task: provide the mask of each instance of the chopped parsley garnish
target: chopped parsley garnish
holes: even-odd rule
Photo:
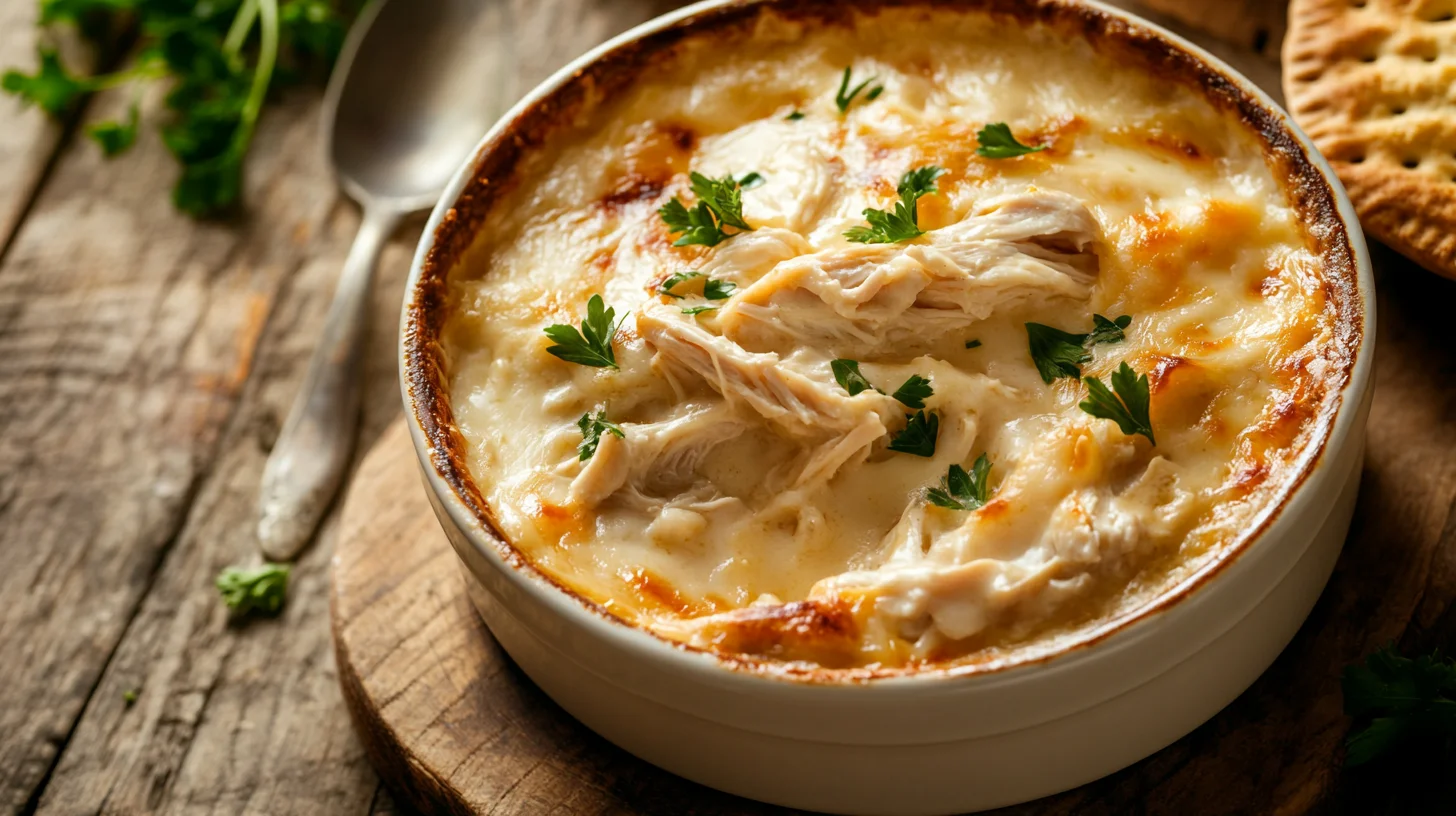
[[[122,694],[122,698],[125,708],[131,708],[137,701],[140,693],[135,689],[125,689]]]
[[[985,505],[990,496],[989,483],[989,475],[991,463],[987,455],[983,453],[974,463],[969,473],[958,464],[950,465],[947,476],[940,479],[940,487],[928,489],[925,497],[934,505],[950,509],[968,511],[975,510]]]
[[[1456,662],[1437,653],[1412,659],[1403,657],[1388,647],[1369,656],[1363,664],[1346,667],[1342,680],[1345,713],[1355,719],[1355,728],[1346,740],[1346,765],[1361,765],[1388,753],[1403,743],[1424,737],[1438,744],[1456,739]]]
[[[973,349],[981,347],[982,343],[979,339],[973,339],[965,342],[965,349]]]
[[[701,245],[714,246],[739,232],[753,230],[742,217],[742,182],[730,174],[721,179],[712,179],[696,172],[690,172],[691,187],[699,200],[696,206],[689,210],[676,196],[659,209],[659,214],[668,227],[670,233],[683,233],[674,241],[673,246]],[[750,181],[756,176],[761,183],[763,177],[751,172],[743,178]],[[724,227],[732,227],[737,232],[726,232]]]
[[[737,288],[735,282],[723,280],[709,279],[704,283],[703,290],[703,294],[706,299],[711,300],[723,300],[731,297],[731,293]]]
[[[918,198],[939,191],[934,181],[946,171],[937,166],[929,165],[907,171],[901,178],[896,190],[900,198],[892,212],[866,208],[862,213],[870,225],[853,227],[844,233],[848,241],[862,243],[896,243],[911,240],[923,234],[918,225]]]
[[[1033,360],[1044,382],[1049,384],[1059,377],[1077,379],[1081,377],[1080,365],[1091,360],[1091,346],[1100,343],[1115,343],[1126,339],[1123,331],[1130,323],[1132,318],[1126,314],[1112,321],[1100,315],[1093,315],[1094,329],[1089,333],[1075,334],[1037,323],[1026,323],[1030,352]]]
[[[606,307],[600,295],[593,295],[588,302],[588,312],[579,329],[565,324],[555,324],[545,328],[544,332],[556,344],[547,348],[547,352],[565,361],[588,366],[618,368],[611,343],[619,324],[614,324],[615,310]]]
[[[765,181],[764,177],[758,172],[750,172],[738,179],[738,184],[741,189],[746,190],[761,186]]]
[[[86,134],[101,148],[103,155],[109,158],[124,152],[134,144],[137,134],[139,115],[139,104],[133,103],[129,108],[127,120],[123,121],[104,121],[95,123],[86,127]]]
[[[890,450],[928,458],[934,455],[938,434],[939,420],[935,413],[922,410],[912,414],[907,414],[906,428],[893,438],[888,446]]]
[[[578,461],[586,461],[592,458],[600,443],[603,433],[609,433],[621,439],[625,438],[624,433],[620,426],[607,420],[605,405],[593,415],[589,412],[582,415],[577,424],[583,435],[583,439],[578,448]]]
[[[681,299],[682,295],[676,294],[672,291],[677,285],[702,276],[702,272],[694,270],[688,270],[675,273],[664,281],[658,288],[659,293],[675,299]]]
[[[878,390],[861,374],[858,361],[846,359],[836,359],[831,362],[831,369],[838,384],[851,396],[855,396],[867,390]]]
[[[934,393],[929,379],[916,375],[911,375],[891,396],[909,408],[924,408],[924,400]]]
[[[1112,390],[1096,378],[1088,377],[1083,379],[1089,390],[1089,397],[1078,404],[1082,410],[1095,417],[1114,420],[1125,435],[1141,434],[1156,446],[1149,414],[1149,383],[1146,375],[1140,376],[1123,361],[1118,370],[1111,374]]]
[[[688,315],[695,315],[715,310],[719,308],[717,305],[709,304],[680,309],[682,313]]]
[[[283,607],[290,571],[289,565],[268,563],[253,568],[229,567],[223,570],[215,580],[215,585],[228,609],[237,617],[242,617],[254,612],[275,616]]]
[[[802,111],[796,110],[784,117],[788,121],[798,121],[803,119],[807,116]]]
[[[979,145],[975,152],[979,156],[991,159],[999,159],[1012,158],[1045,150],[1046,146],[1031,146],[1021,143],[1015,137],[1006,123],[992,123],[983,127],[977,134]]]
[[[875,81],[877,77],[873,75],[850,88],[852,72],[851,67],[845,67],[841,82],[835,97],[835,103],[841,113],[845,113],[854,101],[856,97]],[[880,95],[884,89],[882,85],[875,85],[868,89],[864,97],[865,101],[872,101]]]

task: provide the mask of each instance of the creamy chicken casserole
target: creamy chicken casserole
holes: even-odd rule
[[[1095,47],[1074,28],[973,11],[895,8],[813,21],[765,10],[746,22],[672,39],[609,93],[584,92],[572,114],[482,186],[493,198],[442,290],[444,385],[468,470],[491,524],[525,562],[608,613],[674,642],[773,664],[883,671],[1000,663],[1048,652],[1146,607],[1242,542],[1300,476],[1304,449],[1322,440],[1359,331],[1349,293],[1351,271],[1322,249],[1322,214],[1300,199],[1297,174],[1234,104],[1184,77],[1163,76],[1133,48]]]

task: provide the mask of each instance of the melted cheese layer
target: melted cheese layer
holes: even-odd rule
[[[764,31],[745,41],[687,40],[667,62],[527,160],[452,281],[445,338],[454,419],[469,448],[470,471],[508,540],[543,571],[632,624],[705,649],[831,667],[943,666],[1044,649],[1154,599],[1233,541],[1285,483],[1324,403],[1338,316],[1311,241],[1253,134],[1198,94],[1117,65],[1084,43],[976,14],[888,14],[842,29]],[[1043,383],[1028,352],[1027,321],[1087,333],[1094,314],[1133,316],[1124,342],[1094,346],[1082,373],[1105,381],[1122,361],[1149,377],[1156,446],[1078,408],[1087,388],[1072,378]],[[714,247],[677,247],[656,210],[676,195],[692,206],[689,170],[715,177],[760,173],[765,182],[742,193],[746,231]],[[936,193],[918,201],[920,239],[867,246],[844,239],[866,208],[892,209],[901,173],[930,163],[945,168]],[[579,322],[593,293],[626,317],[615,341],[618,371],[570,364],[547,354],[546,325]],[[846,393],[830,371],[835,358],[858,359],[863,376],[886,393],[917,374],[935,389],[924,405],[940,422],[932,457],[890,450],[910,411],[882,392]],[[956,464],[967,468],[983,453],[991,460],[992,501],[972,512],[933,506],[924,495]],[[999,161],[976,156],[976,131],[1000,120],[1044,152]],[[845,65],[885,88],[841,114],[833,100]],[[579,418],[601,409],[622,428],[581,462]],[[702,298],[702,279],[734,283],[731,297],[711,303]],[[657,287],[680,271],[701,272],[669,298]]]

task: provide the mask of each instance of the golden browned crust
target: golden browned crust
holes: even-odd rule
[[[1433,272],[1456,279],[1456,99],[1449,91],[1456,83],[1456,24],[1450,4],[1407,0],[1292,0],[1284,52],[1284,88],[1291,111],[1332,164],[1345,185],[1367,231]]]
[[[707,31],[720,44],[751,36],[768,21],[816,26],[851,26],[859,15],[899,8],[910,13],[949,10],[987,13],[1027,25],[1039,24],[1085,40],[1114,59],[1187,88],[1240,119],[1261,138],[1275,177],[1285,180],[1291,205],[1299,212],[1324,271],[1326,296],[1338,315],[1334,348],[1329,349],[1328,376],[1311,385],[1310,404],[1320,406],[1308,444],[1314,453],[1305,469],[1293,475],[1285,489],[1293,492],[1312,471],[1322,452],[1363,337],[1364,296],[1358,287],[1355,255],[1348,241],[1333,192],[1281,118],[1227,77],[1154,32],[1071,0],[740,0],[696,15],[606,53],[526,109],[481,150],[474,175],[439,224],[406,307],[403,334],[404,378],[413,413],[428,440],[433,468],[484,527],[493,546],[507,563],[561,590],[607,620],[624,622],[527,559],[506,538],[470,475],[447,390],[448,370],[439,340],[449,320],[448,277],[472,244],[494,203],[517,182],[523,166],[558,132],[581,124],[598,105],[657,64],[671,60],[677,45]],[[801,602],[787,605],[750,628],[759,636],[730,650],[708,649],[723,664],[741,670],[813,682],[840,683],[926,671],[926,667],[844,668],[763,659],[752,655],[784,651],[786,657],[832,661],[832,654],[799,655],[805,632],[832,644],[856,625],[844,611]],[[1062,652],[1092,646],[1130,622],[1165,611],[1230,564],[1278,515],[1278,506],[1219,559],[1152,603],[1090,631]],[[952,676],[988,672],[1049,659],[1053,652],[958,663],[941,671]],[[698,649],[673,640],[662,639],[673,648]]]

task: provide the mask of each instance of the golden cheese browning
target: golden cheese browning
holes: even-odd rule
[[[893,9],[817,27],[767,13],[752,27],[681,39],[646,72],[523,156],[449,280],[443,344],[450,402],[471,475],[503,537],[531,564],[620,619],[689,646],[782,665],[879,672],[1004,663],[1057,651],[1099,625],[1134,613],[1233,548],[1300,475],[1295,461],[1316,436],[1347,370],[1341,304],[1289,185],[1250,126],[1188,86],[1160,78],[1065,32],[975,12]],[[1083,335],[1097,316],[1131,316],[1122,341],[1091,345],[1081,373],[1105,381],[1123,362],[1148,379],[1155,444],[1079,407],[1089,388],[1073,377],[1044,382],[1029,351],[1027,322]],[[673,199],[696,205],[690,175],[762,179],[742,190],[743,229],[712,246],[682,246],[658,210]],[[593,295],[618,312],[614,368],[578,365],[548,354],[547,325],[580,323]],[[870,209],[893,210],[905,171],[933,165],[945,171],[916,206],[920,236],[896,243],[854,243],[844,236]],[[931,503],[926,492],[983,455],[991,462],[987,502],[970,511]],[[998,121],[1039,152],[1000,160],[981,155],[977,132]],[[839,110],[834,97],[846,66],[884,91]],[[582,416],[599,412],[613,425],[582,460]],[[834,375],[833,360],[853,360],[870,387],[850,393]],[[915,376],[929,381],[924,402],[892,395]],[[911,424],[934,420],[933,445],[910,445]]]

